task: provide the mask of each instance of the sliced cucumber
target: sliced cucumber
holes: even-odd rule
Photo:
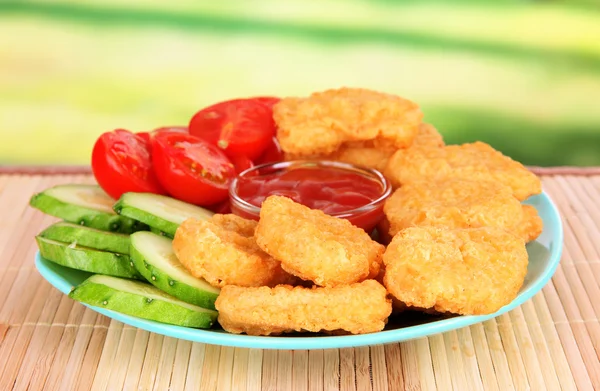
[[[46,259],[55,263],[71,268],[89,272],[128,278],[143,279],[142,275],[136,270],[128,255],[107,252],[44,238],[40,236],[35,236],[41,256]]]
[[[129,235],[109,232],[65,222],[59,222],[50,226],[38,235],[44,238],[66,243],[73,244],[94,249],[129,255],[130,239]]]
[[[45,213],[73,223],[102,230],[123,233],[130,233],[149,228],[145,225],[128,217],[117,215],[112,208],[114,201],[98,185],[69,184],[55,186],[33,196],[30,200],[30,205]]]
[[[169,235],[163,231],[160,230],[152,227],[150,227],[150,232],[154,233],[158,235],[172,239],[173,239],[173,236]]]
[[[149,232],[138,232],[131,235],[131,257],[137,270],[152,284],[163,291],[181,300],[204,308],[215,309],[214,303],[221,290],[212,286],[204,280],[192,276],[178,260],[172,248],[172,240]]]
[[[147,283],[101,275],[93,275],[71,291],[69,295],[72,299],[91,305],[104,308],[144,319],[186,327],[209,328],[216,322],[218,312],[189,304],[168,295],[157,288]]]
[[[148,193],[124,193],[114,206],[114,210],[119,214],[142,222],[159,231],[163,231],[168,236],[173,237],[179,225],[188,218],[192,217],[201,220],[209,220],[214,213],[205,209],[170,197]]]

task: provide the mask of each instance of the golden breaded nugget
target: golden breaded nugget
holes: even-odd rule
[[[313,210],[282,196],[269,196],[261,205],[260,218],[255,235],[258,246],[267,253],[280,261],[284,270],[305,280],[310,280],[321,286],[333,286],[357,282],[366,279],[375,268],[374,263],[379,263],[385,247],[372,240],[365,231],[353,225],[347,220],[330,216],[319,210]]]
[[[343,144],[336,152],[331,155],[321,158],[338,161],[375,169],[384,172],[389,160],[398,148],[382,146],[376,147],[372,145],[372,142],[349,142]],[[440,133],[430,124],[423,123],[419,126],[417,134],[412,143],[408,148],[423,147],[440,147],[444,146],[444,142]]]
[[[379,281],[381,281],[379,277],[383,277],[383,261],[382,256],[379,256],[370,263],[369,268],[369,272],[367,278],[368,279],[373,279]]]
[[[533,206],[529,205],[523,205],[523,219],[519,227],[517,234],[525,239],[526,242],[532,241],[536,239],[541,233],[543,229],[543,223],[537,211]]]
[[[390,157],[399,149],[392,144],[381,144],[377,145],[371,140],[365,141],[351,141],[343,143],[339,149],[334,153],[330,155],[322,156],[324,158],[343,161],[350,163],[379,169],[383,171]],[[431,124],[421,123],[414,138],[412,143],[405,148],[422,147],[440,147],[444,146],[444,142],[440,133]],[[290,155],[298,159],[298,155]]]
[[[246,219],[238,216],[234,214],[214,214],[211,219],[211,223],[212,222],[227,231],[235,232],[240,235],[247,238],[252,238],[255,232],[258,221]]]
[[[417,134],[411,146],[412,147],[443,147],[445,144],[442,135],[438,132],[436,128],[430,124],[422,123],[419,127]]]
[[[530,196],[541,192],[541,182],[537,176],[528,170],[521,164],[504,155],[487,144],[479,142],[469,144],[457,145],[451,145],[440,148],[411,148],[398,150],[390,159],[384,173],[394,187],[397,187],[420,180],[434,180],[447,178],[458,177],[476,180],[489,180],[498,182],[510,187],[515,197],[520,200],[524,200]]]
[[[387,298],[387,290],[375,280],[365,280],[364,282],[330,288],[320,287],[307,288],[282,285],[273,288],[263,287],[252,288],[233,286],[224,286],[214,305],[219,312],[218,321],[225,330],[232,333],[245,333],[251,335],[269,335],[295,331],[328,332],[343,330],[355,334],[371,333],[383,330],[391,311],[391,300]]]
[[[375,169],[384,172],[389,160],[398,148],[391,145],[383,145],[375,146],[373,140],[368,141],[352,141],[343,143],[334,153],[326,155],[307,154],[294,154],[288,153],[284,154],[285,160],[309,159],[338,161],[365,167]],[[417,134],[409,148],[418,147],[440,147],[445,144],[442,137],[433,126],[424,123],[419,126]]]
[[[314,93],[306,98],[284,98],[274,106],[274,119],[277,125],[277,137],[284,152],[297,155],[327,155],[335,152],[344,142],[351,141],[372,140],[375,147],[392,145],[396,148],[407,147],[412,143],[423,115],[416,103],[397,96],[364,89],[352,88],[340,88]]]
[[[375,169],[383,172],[390,158],[397,149],[393,147],[383,147],[385,146],[374,147],[372,142],[350,142],[342,144],[334,153],[325,155],[313,154],[308,155],[300,154],[284,153],[284,160],[288,161],[295,160],[320,160],[337,161]]]
[[[451,230],[431,227],[415,227],[405,229],[396,235],[386,250],[384,257],[385,270],[384,283],[390,293],[397,299],[409,306],[464,315],[480,315],[494,313],[515,298],[524,282],[528,264],[528,256],[524,241],[516,236],[502,229],[489,227]]]
[[[490,226],[508,230],[528,241],[535,239],[540,233],[541,220],[537,222],[532,221],[537,214],[536,210],[531,211],[527,209],[514,197],[510,188],[500,183],[488,181],[478,181],[460,178],[450,178],[440,180],[418,181],[407,184],[396,190],[384,204],[384,212],[390,225],[389,234],[393,236],[400,231],[411,226],[427,226],[453,228],[476,228]]]
[[[232,214],[224,215],[215,214],[210,221],[188,219],[177,229],[173,242],[173,249],[179,260],[195,277],[203,278],[213,286],[220,287],[227,285],[254,286],[272,286],[283,283],[293,283],[295,278],[282,270],[280,263],[261,250],[257,245],[253,237],[257,222],[251,220],[247,220]]]
[[[392,156],[396,149],[385,148],[353,146],[343,146],[333,154],[322,158],[322,159],[338,161],[364,167],[371,168],[381,171],[384,170],[390,157]]]

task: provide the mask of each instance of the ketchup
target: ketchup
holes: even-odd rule
[[[291,166],[279,169],[271,169],[267,166],[256,172],[249,172],[245,175],[238,177],[235,191],[238,198],[253,206],[252,210],[241,208],[232,200],[232,211],[242,217],[258,219],[258,209],[266,198],[271,195],[285,196],[312,209],[318,209],[330,215],[347,219],[356,225],[369,231],[378,223],[382,216],[383,201],[372,204],[383,196],[388,186],[372,173],[319,164],[320,165],[301,165],[297,167]]]

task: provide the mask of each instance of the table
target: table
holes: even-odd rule
[[[538,294],[519,308],[481,324],[408,342],[351,349],[303,351],[278,351],[221,347],[173,339],[134,328],[100,315],[73,301],[52,287],[39,275],[34,266],[35,234],[56,220],[29,207],[28,200],[33,193],[60,183],[94,183],[86,168],[71,167],[46,168],[0,167],[0,382],[0,390],[121,390],[197,390],[288,390],[399,390],[403,389],[484,390],[585,390],[600,389],[600,206],[600,169],[550,168],[533,169],[542,177],[544,188],[559,207],[565,227],[565,247],[561,263],[552,281]]]

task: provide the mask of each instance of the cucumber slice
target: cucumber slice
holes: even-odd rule
[[[72,290],[69,295],[73,299],[89,305],[100,307],[141,318],[185,327],[204,328],[209,328],[215,323],[218,313],[214,311],[192,305],[179,300],[166,294],[157,288],[147,283],[101,275],[93,275]]]
[[[112,252],[129,255],[130,239],[129,235],[109,232],[65,222],[59,222],[50,226],[38,235],[44,238],[66,243],[73,244],[99,250]]]
[[[109,275],[126,278],[143,279],[142,275],[136,270],[128,255],[114,253],[96,250],[72,244],[57,241],[41,237],[36,235],[36,239],[41,256],[48,260],[66,267],[89,272]]]
[[[160,230],[152,227],[150,227],[150,232],[151,232],[158,235],[172,239],[173,239],[173,236],[169,235],[163,231]]]
[[[114,200],[110,197],[97,185],[71,184],[67,185],[59,185],[48,189],[40,193],[34,194],[30,200],[30,205],[47,214],[60,218],[69,222],[102,230],[123,233],[130,233],[141,230],[147,229],[147,226],[127,217],[116,214],[112,208]]]
[[[210,211],[200,207],[166,196],[148,193],[124,193],[114,206],[114,210],[119,214],[137,220],[163,232],[173,238],[179,225],[188,218],[192,217],[201,220],[207,220],[211,218],[214,213]]]
[[[178,260],[172,248],[172,240],[149,232],[138,232],[131,235],[131,245],[130,254],[136,268],[150,283],[165,292],[181,300],[204,308],[215,309],[214,303],[221,290],[212,286],[204,280],[192,276]]]

